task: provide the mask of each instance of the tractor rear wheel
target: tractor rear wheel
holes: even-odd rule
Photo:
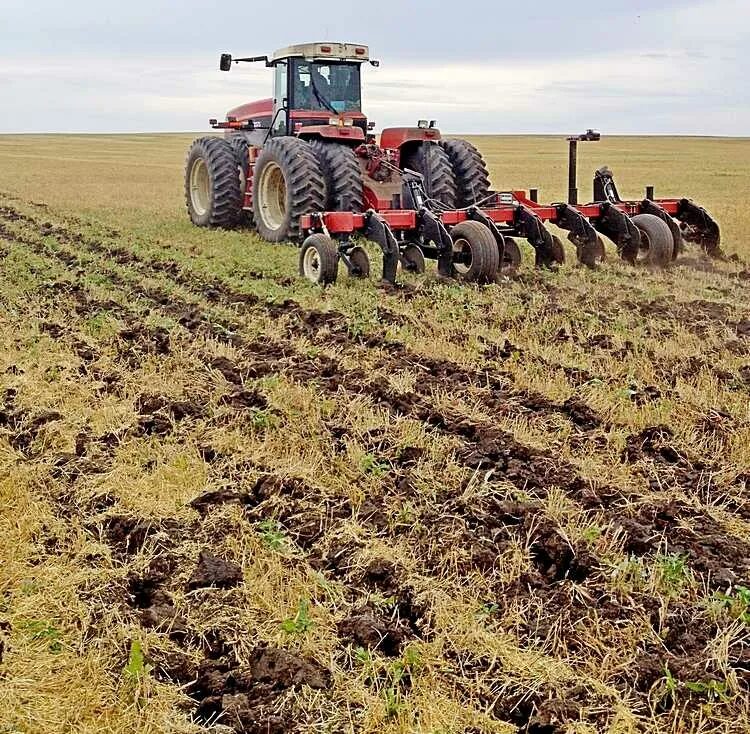
[[[325,207],[325,184],[320,165],[309,143],[298,138],[289,136],[273,138],[265,145],[256,162],[253,175],[253,210],[256,227],[261,237],[270,242],[300,239],[300,217],[305,214],[323,211]]]
[[[337,278],[339,256],[337,244],[327,235],[320,233],[310,235],[306,238],[300,251],[299,262],[299,270],[300,274],[315,284],[323,286],[335,283]]]
[[[194,141],[188,153],[185,174],[185,186],[186,204],[190,218],[195,225],[205,227],[233,227],[238,221],[241,213],[242,197],[236,160],[233,149],[226,140],[215,137],[204,137]]]
[[[440,145],[448,155],[455,178],[457,195],[456,206],[462,208],[481,203],[488,197],[490,186],[489,173],[483,157],[476,147],[467,141],[458,139],[440,141]]]
[[[640,214],[632,217],[632,221],[641,232],[641,245],[640,252],[645,254],[639,259],[649,265],[660,267],[666,267],[672,260],[674,245],[674,239],[671,231],[667,223],[657,216],[650,214]]]
[[[310,141],[310,145],[317,158],[324,176],[326,187],[325,210],[359,213],[363,211],[364,206],[362,172],[354,151],[351,147],[330,141],[317,139]]]
[[[454,227],[450,234],[453,240],[454,263],[453,268],[456,275],[459,279],[469,282],[489,283],[494,281],[499,265],[499,250],[493,234],[483,223],[467,220]]]
[[[401,169],[407,168],[421,174],[424,179],[424,185],[427,196],[452,209],[456,207],[457,196],[455,176],[447,153],[439,144],[427,141],[420,143],[401,158]]]

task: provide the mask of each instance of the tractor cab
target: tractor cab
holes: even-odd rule
[[[227,114],[228,124],[246,129],[264,130],[268,136],[291,135],[311,138],[316,137],[345,139],[359,144],[366,139],[368,124],[366,116],[362,113],[361,88],[361,64],[368,63],[377,66],[379,62],[370,60],[368,46],[345,43],[311,43],[291,46],[278,50],[270,57],[255,57],[244,59],[233,59],[227,54],[222,55],[220,69],[229,70],[233,61],[263,61],[274,70],[273,98],[235,108]]]

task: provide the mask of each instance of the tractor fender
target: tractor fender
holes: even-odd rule
[[[406,128],[387,128],[382,131],[380,141],[380,147],[390,149],[402,149],[404,145],[411,143],[419,143],[427,141],[438,142],[441,138],[441,132],[436,128],[427,128],[410,127]]]
[[[355,126],[323,125],[309,125],[299,129],[297,136],[303,139],[322,138],[328,140],[336,140],[345,144],[349,142],[357,144],[364,142],[365,138],[365,134],[361,127]]]

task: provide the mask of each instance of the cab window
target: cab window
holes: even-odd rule
[[[322,110],[336,115],[346,112],[361,111],[360,73],[359,64],[319,62],[310,62],[300,59],[294,61],[293,109],[302,110]]]

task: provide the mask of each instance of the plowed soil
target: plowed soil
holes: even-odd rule
[[[433,275],[405,276],[403,289],[346,280],[324,293],[294,277],[295,250],[259,243],[249,231],[219,232],[192,229],[179,208],[179,162],[169,158],[174,197],[154,203],[141,193],[154,171],[143,172],[124,207],[89,189],[78,207],[1,179],[0,223],[0,732],[249,732],[496,733],[747,732],[750,719],[750,326],[748,267],[727,241],[732,260],[710,262],[692,249],[666,273],[630,268],[612,258],[595,272],[568,265],[555,272],[533,270],[531,251],[515,280],[481,288],[445,283]]]

